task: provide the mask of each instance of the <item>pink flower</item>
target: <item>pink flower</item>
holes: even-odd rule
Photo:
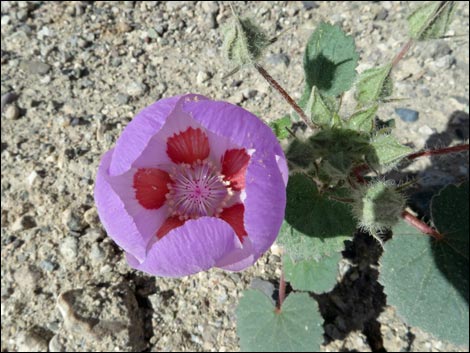
[[[100,218],[110,237],[126,251],[128,262],[134,268],[159,276],[184,276],[208,269],[214,266],[229,270],[241,270],[251,265],[269,248],[276,238],[283,219],[286,201],[287,167],[283,152],[271,130],[255,116],[243,109],[225,102],[212,101],[202,96],[190,94],[161,100],[141,111],[126,128],[118,140],[115,148],[107,152],[101,160],[95,187],[95,199]]]

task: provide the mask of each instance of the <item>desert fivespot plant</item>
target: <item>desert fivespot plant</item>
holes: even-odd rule
[[[284,215],[286,201],[287,167],[283,152],[271,129],[258,118],[244,109],[225,102],[214,101],[199,95],[189,94],[160,100],[140,112],[123,131],[114,148],[103,155],[99,168],[95,188],[95,199],[100,218],[109,235],[126,253],[129,264],[133,267],[154,275],[178,277],[206,270],[214,266],[229,270],[241,270],[253,264],[271,245],[277,237]]]

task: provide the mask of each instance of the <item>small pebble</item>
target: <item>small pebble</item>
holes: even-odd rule
[[[283,65],[284,67],[288,67],[290,62],[290,60],[288,56],[284,53],[276,53],[271,55],[267,58],[267,62],[272,64],[275,65]]]
[[[395,111],[398,116],[405,122],[416,122],[419,118],[419,112],[416,111],[411,109],[405,108],[395,108]]]
[[[72,261],[77,257],[78,253],[78,241],[76,238],[68,236],[61,243],[59,248],[60,252],[64,258],[65,260]]]
[[[14,92],[9,92],[7,93],[2,95],[1,98],[1,111],[3,112],[6,105],[15,101],[18,97]]]
[[[305,10],[309,10],[314,9],[320,6],[314,1],[301,1],[303,6]]]
[[[147,87],[143,82],[139,81],[132,81],[127,87],[127,92],[130,96],[134,97],[143,95],[147,90]]]
[[[199,71],[197,75],[196,80],[197,84],[201,84],[209,80],[211,76],[207,71]]]
[[[11,105],[7,107],[5,113],[5,117],[10,120],[15,120],[19,118],[20,116],[20,112],[19,108],[15,105]]]
[[[40,267],[47,272],[51,272],[54,271],[57,266],[56,265],[56,264],[48,260],[44,260],[39,263],[39,267]]]

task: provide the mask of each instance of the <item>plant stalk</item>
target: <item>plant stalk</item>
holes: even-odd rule
[[[308,118],[305,113],[288,93],[284,89],[261,65],[255,63],[254,65],[257,70],[270,85],[281,94],[281,95],[286,101],[295,111],[301,118],[307,126],[309,126],[312,130],[316,130],[316,125],[313,124]]]
[[[417,218],[409,212],[405,210],[402,214],[402,218],[409,224],[423,233],[431,236],[437,240],[439,241],[444,239],[444,236],[436,230]]]

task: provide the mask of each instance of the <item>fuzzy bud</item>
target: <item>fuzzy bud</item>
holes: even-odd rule
[[[377,181],[361,187],[354,193],[353,215],[359,220],[361,227],[371,233],[375,233],[392,227],[398,222],[405,207],[406,200],[404,196],[398,191],[393,183],[384,181]]]

